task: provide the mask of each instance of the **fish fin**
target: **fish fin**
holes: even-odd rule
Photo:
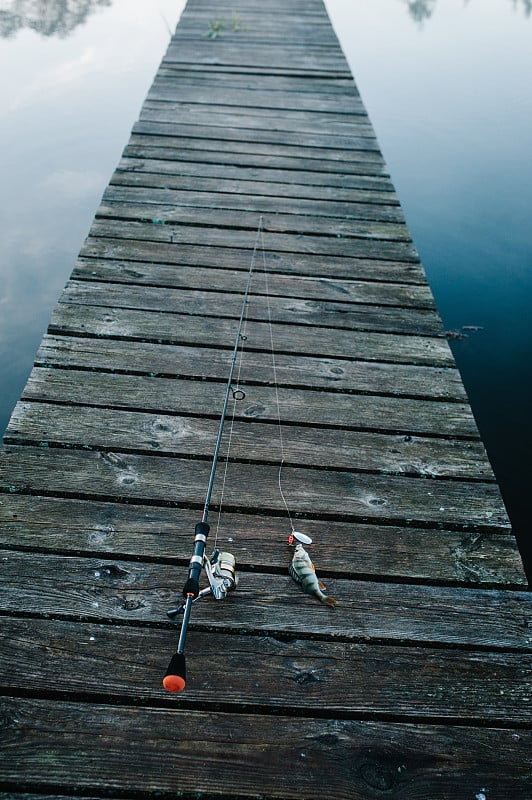
[[[328,596],[326,598],[321,601],[325,604],[332,608],[336,607],[337,601],[337,600],[332,597]]]
[[[319,581],[318,584],[321,590],[326,590],[326,585],[321,581]]]

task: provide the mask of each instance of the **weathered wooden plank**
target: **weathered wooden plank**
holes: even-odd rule
[[[188,27],[203,20],[210,21],[213,13],[220,19],[227,23],[228,29],[233,35],[246,37],[258,30],[267,31],[272,27],[280,26],[282,22],[288,22],[289,28],[284,27],[285,32],[294,34],[294,30],[290,28],[290,23],[295,24],[299,21],[299,27],[301,31],[320,27],[326,29],[327,17],[319,7],[298,4],[283,7],[279,4],[273,4],[272,9],[272,14],[264,14],[264,8],[252,2],[244,5],[237,3],[232,11],[227,11],[219,6],[199,7],[187,5],[184,10],[174,38],[178,40],[180,35],[188,30]],[[208,39],[204,46],[209,47],[216,43],[218,39]],[[205,31],[201,32],[201,39],[205,38]],[[292,36],[292,40],[297,41],[297,37]],[[319,37],[318,29],[315,36]],[[337,39],[335,45],[338,50]],[[328,29],[332,31],[330,24]]]
[[[272,0],[271,6],[272,12],[276,15],[287,15],[295,19],[303,19],[305,23],[309,18],[316,18],[327,19],[324,15],[324,5],[317,0],[296,0],[288,6],[275,0]],[[185,8],[184,14],[195,16],[204,13],[208,14],[220,12],[220,8],[218,4],[209,0],[195,0],[194,5],[190,4]],[[246,13],[253,13],[257,15],[260,20],[264,20],[264,6],[257,0],[236,0],[232,6],[239,14],[245,9]]]
[[[244,72],[248,75],[286,78],[290,80],[297,79],[303,79],[309,82],[316,80],[349,82],[353,77],[347,72],[315,69],[310,74],[306,70],[297,68],[291,69],[273,68],[256,64],[245,68]],[[236,64],[206,63],[196,65],[192,63],[183,64],[164,62],[159,67],[168,70],[185,70],[191,73],[201,72],[207,75],[216,74],[242,74],[243,70]]]
[[[132,200],[151,203],[199,204],[208,205],[208,198],[201,195],[209,195],[213,207],[241,208],[245,199],[245,208],[251,211],[257,203],[265,203],[263,210],[280,214],[331,218],[331,235],[335,234],[333,219],[344,220],[379,220],[378,213],[384,220],[396,224],[388,226],[392,234],[388,238],[410,239],[405,232],[404,217],[400,208],[394,204],[394,198],[387,192],[370,192],[366,190],[340,189],[324,186],[319,189],[291,183],[282,189],[282,198],[279,183],[215,177],[178,175],[133,170],[116,170],[111,181],[109,199],[124,200],[126,187]],[[118,193],[118,187],[123,187],[123,194]]]
[[[5,791],[0,792],[0,797],[3,800],[53,800],[57,800],[58,795],[38,794],[32,794],[25,791],[20,792],[15,790],[13,792],[9,791]],[[61,797],[62,800],[76,800],[76,796],[67,792],[62,792]],[[92,798],[87,798],[87,800],[97,800],[97,798],[93,796]],[[19,783],[19,787],[23,785]]]
[[[354,392],[463,402],[467,399],[458,371],[450,368],[420,367],[411,365],[374,363],[279,354],[276,358],[277,382],[279,386],[304,387],[311,389],[325,389],[331,392]],[[192,377],[203,381],[209,379],[222,380],[227,378],[231,357],[231,351],[182,346],[69,337],[45,336],[41,342],[36,361],[37,366],[59,366],[65,368],[80,368],[149,375]],[[269,385],[272,381],[271,360],[265,361],[265,353],[248,352],[246,356],[246,368],[241,377],[242,383],[255,382]],[[335,406],[335,395],[324,396],[323,401]],[[353,406],[353,417],[356,417],[356,406]]]
[[[224,86],[223,91],[218,88],[199,84],[187,85],[181,82],[177,87],[175,81],[159,76],[154,80],[145,100],[144,108],[155,107],[155,102],[166,102],[172,105],[185,103],[204,105],[218,105],[238,108],[239,114],[248,109],[275,109],[283,113],[293,111],[305,111],[315,113],[331,113],[333,118],[365,114],[365,109],[359,97],[355,92],[346,88],[342,94],[330,95],[324,92],[312,92],[300,93],[296,91],[287,92],[280,88],[275,93],[257,86],[251,89],[240,86],[236,90],[229,85]]]
[[[249,165],[301,171],[305,169],[330,175],[346,174],[363,178],[388,178],[388,174],[383,163],[366,158],[367,154],[359,154],[355,151],[345,155],[345,161],[338,157],[337,151],[322,150],[320,155],[311,150],[305,153],[293,147],[273,144],[247,143],[242,141],[220,140],[218,149],[216,139],[174,136],[168,126],[159,126],[160,132],[153,135],[147,132],[133,133],[124,150],[124,156],[139,158],[144,157],[175,160],[194,160],[200,162]]]
[[[284,6],[278,2],[271,5],[272,14],[264,14],[264,7],[254,2],[244,4],[239,3],[235,5],[235,20],[239,25],[233,26],[233,12],[222,10],[219,5],[213,4],[207,7],[185,6],[181,22],[176,33],[176,38],[190,25],[202,20],[211,21],[213,12],[228,23],[228,28],[235,34],[245,36],[253,33],[255,28],[267,31],[270,27],[281,26],[285,32],[294,34],[294,30],[286,27],[286,23],[295,24],[298,20],[304,23],[299,25],[300,30],[319,26],[323,29],[328,22],[327,17],[317,5],[299,4]],[[207,47],[211,46],[216,40],[206,42]],[[337,39],[335,44],[338,49]]]
[[[266,633],[307,639],[337,637],[345,641],[456,644],[478,647],[530,651],[532,644],[531,623],[532,597],[525,591],[452,587],[438,587],[364,580],[327,579],[327,591],[338,600],[337,609],[327,608],[308,595],[286,574],[241,573],[238,588],[223,602],[198,602],[194,608],[193,628],[200,630],[234,631],[241,635]],[[167,609],[179,604],[187,566],[135,562],[118,559],[94,558],[2,551],[4,581],[0,589],[1,608],[12,614],[38,609],[40,616],[46,616],[157,624],[165,621]],[[168,625],[167,629],[170,648],[176,632]],[[228,548],[224,538],[219,537],[218,547]]]
[[[294,6],[284,7],[279,4],[272,6],[272,14],[264,15],[264,8],[247,2],[245,6],[239,5],[235,7],[234,14],[214,6],[208,9],[200,9],[188,6],[185,8],[175,35],[177,41],[181,35],[187,35],[191,28],[203,22],[207,24],[212,20],[212,13],[219,14],[216,18],[223,22],[222,35],[224,31],[238,38],[245,38],[250,37],[257,33],[274,31],[278,29],[286,34],[291,34],[293,39],[293,31],[289,23],[295,24],[299,20],[304,19],[304,25],[300,25],[301,34],[313,32],[317,41],[321,41],[324,35],[333,31],[326,16],[316,6],[311,10],[306,6]],[[204,39],[206,31],[205,27],[200,30],[200,38]],[[211,47],[216,40],[213,39],[205,45]],[[338,49],[338,41],[334,38],[334,46]]]
[[[287,69],[310,69],[320,61],[322,71],[332,70],[336,64],[348,65],[339,47],[322,47],[317,43],[299,42],[298,37],[292,36],[288,46],[283,42],[279,42],[267,37],[267,24],[263,20],[261,27],[266,24],[265,38],[261,46],[255,47],[242,40],[241,52],[235,52],[235,42],[239,41],[238,32],[226,37],[220,36],[214,40],[201,36],[196,37],[196,41],[186,38],[181,39],[179,33],[172,39],[163,61],[170,62],[187,63],[189,58],[192,63],[225,63],[252,68],[254,64],[282,68],[286,64]],[[196,53],[198,40],[207,45],[198,54]],[[295,24],[297,19],[295,15],[289,15]],[[293,63],[289,62],[292,56]]]
[[[194,140],[194,147],[200,147],[202,138],[210,148],[216,143],[220,143],[220,147],[232,149],[239,148],[247,152],[260,153],[260,145],[266,145],[270,154],[342,162],[352,159],[357,160],[353,170],[365,169],[358,174],[387,174],[383,156],[378,152],[364,148],[362,152],[357,145],[364,144],[364,137],[354,141],[350,136],[332,138],[325,136],[313,137],[309,134],[286,133],[280,136],[278,131],[270,131],[256,128],[248,129],[213,124],[201,126],[175,120],[166,122],[152,119],[140,119],[133,127],[133,133],[139,135],[157,136],[165,146],[179,145],[180,141],[188,142]],[[364,167],[359,166],[363,157]]]
[[[220,127],[227,128],[231,131],[231,137],[251,142],[271,142],[275,139],[286,145],[292,145],[303,149],[317,148],[367,152],[373,154],[373,161],[378,161],[382,158],[376,138],[355,135],[348,125],[337,130],[333,124],[339,120],[334,117],[331,121],[331,129],[327,128],[326,118],[317,118],[314,126],[311,112],[306,113],[304,122],[298,117],[292,122],[288,113],[286,123],[281,112],[272,109],[256,110],[250,118],[243,114],[235,116],[223,106],[204,106],[212,112],[204,115],[194,106],[188,107],[175,102],[147,101],[143,106],[139,118],[139,123],[172,124],[172,135],[182,134],[196,136],[205,128],[211,128],[210,134],[215,134]],[[218,130],[221,137],[226,139],[228,130],[223,133]],[[240,125],[235,124],[238,120],[240,115]],[[180,123],[181,127],[173,128]]]
[[[148,285],[138,286],[132,280],[128,285],[90,281],[69,281],[63,296],[66,301],[102,305],[175,311],[183,306],[183,297],[186,304],[206,308],[208,313],[221,306],[226,310],[224,316],[230,315],[238,319],[242,298],[247,282],[247,275],[233,270],[199,268],[186,270],[174,271],[174,279],[167,286]],[[252,278],[248,315],[251,319],[264,317],[269,302],[273,320],[289,305],[297,307],[297,300],[314,301],[316,310],[328,308],[327,302],[333,302],[329,313],[342,317],[349,316],[351,304],[400,306],[408,316],[407,308],[435,310],[434,301],[429,287],[369,281],[339,281],[325,278],[293,277],[275,273],[270,276],[257,270]],[[202,304],[199,295],[200,291],[208,296]],[[330,327],[343,327],[339,324]]]
[[[199,792],[222,797],[238,796],[245,798],[260,795],[286,800],[323,798],[323,786],[333,786],[337,800],[365,800],[383,787],[394,796],[423,800],[437,789],[440,800],[453,800],[460,795],[472,796],[483,787],[491,787],[494,796],[528,800],[530,732],[522,730],[432,726],[344,720],[293,719],[288,717],[134,708],[79,703],[11,698],[2,700],[4,728],[0,779],[11,784],[24,775],[26,783],[43,791],[69,785],[74,774],[77,788],[85,793],[113,790],[120,792],[191,794]]]
[[[116,269],[120,279],[129,275],[132,283],[149,281],[152,266],[158,266],[154,272],[157,276],[161,264],[171,267],[171,272],[176,272],[172,265],[244,270],[249,270],[251,252],[241,248],[181,243],[178,247],[168,243],[119,240],[103,237],[89,238],[85,242],[75,270],[85,279],[98,274],[99,265],[94,259],[105,259],[109,262],[108,269]],[[328,256],[314,256],[310,254],[276,253],[270,251],[263,254],[269,274],[280,273],[337,280],[345,279],[350,280],[360,279],[420,285],[424,283],[424,273],[420,263],[399,262],[386,260]],[[440,322],[439,333],[444,333]]]
[[[278,39],[288,37],[291,45],[306,44],[314,45],[314,49],[320,47],[339,51],[338,40],[330,38],[332,27],[320,8],[313,9],[277,6],[268,6],[269,14],[264,15],[264,6],[249,6],[237,6],[230,12],[226,12],[219,6],[201,10],[185,7],[173,40],[178,44],[183,40],[188,41],[194,39],[208,49],[216,48],[221,40],[227,43],[250,42],[259,36],[263,35],[263,44],[279,44]],[[215,31],[217,35],[209,36],[211,22],[222,22],[222,28]],[[293,35],[297,27],[297,36]]]
[[[247,22],[239,22],[237,29],[233,30],[231,19],[219,14],[216,18],[204,16],[185,17],[175,37],[176,43],[189,45],[202,43],[206,36],[212,40],[210,46],[216,46],[215,40],[233,44],[238,47],[256,44],[261,46],[265,44],[278,46],[284,44],[289,46],[294,44],[293,36],[286,29],[287,20],[264,21],[260,20],[260,29],[254,29],[253,26],[258,17],[252,17],[249,21],[246,13],[245,18]],[[323,20],[319,23],[317,18],[309,20],[298,36],[297,44],[301,46],[305,45],[313,49],[319,48],[325,52],[334,50],[337,41],[331,28],[327,28]],[[221,25],[220,32],[215,36],[209,36],[211,25]],[[288,24],[294,20],[289,19]]]
[[[459,483],[449,481],[290,467],[283,469],[283,489],[293,516],[304,515],[319,518],[434,527],[438,526],[479,530],[509,531],[510,526],[497,486],[491,482]],[[92,497],[102,500],[126,500],[180,505],[197,508],[202,506],[210,472],[210,461],[192,460],[173,457],[35,447],[8,446],[0,465],[0,486],[2,491],[42,493],[72,497]],[[278,490],[278,465],[228,463],[223,507],[230,511],[255,512],[259,509],[284,516],[285,512]]]
[[[514,536],[500,532],[468,533],[448,530],[332,521],[323,522],[307,518],[298,524],[314,539],[311,551],[321,573],[345,577],[405,578],[411,581],[434,581],[485,586],[527,586]],[[37,541],[41,551],[53,551],[76,555],[80,553],[126,558],[164,559],[185,564],[190,556],[191,536],[198,519],[198,511],[149,506],[14,494],[3,494],[0,499],[0,543],[7,548],[33,550]],[[286,546],[288,519],[254,514],[231,514],[212,515],[213,534],[218,528],[227,548],[236,556],[237,568],[271,569],[284,570],[289,554]]]
[[[143,240],[170,243],[176,245],[184,243],[228,247],[241,247],[253,250],[255,231],[234,229],[229,231],[222,229],[212,229],[208,227],[169,225],[127,221],[100,220],[95,219],[89,232],[92,238],[102,237],[131,240]],[[308,236],[302,237],[297,235],[268,233],[266,241],[266,249],[276,252],[307,253],[324,256],[339,256],[371,258],[418,262],[418,254],[412,242],[390,241],[380,239],[325,236]],[[257,210],[257,225],[260,215]],[[235,211],[235,223],[238,216]]]
[[[222,91],[226,88],[241,89],[257,89],[271,93],[283,92],[319,94],[330,96],[337,95],[343,96],[346,92],[358,94],[355,82],[352,77],[334,78],[326,78],[313,77],[309,81],[306,77],[283,76],[229,71],[225,72],[202,69],[198,70],[176,67],[169,65],[160,65],[155,80],[162,79],[168,83],[172,82],[175,87],[175,96],[178,97],[180,86],[205,87]],[[374,130],[368,117],[367,126]]]
[[[353,138],[350,152],[363,162],[367,154],[371,154],[371,161],[382,160],[375,134],[368,126],[368,118],[361,113],[353,118],[348,115],[333,112],[292,109],[283,110],[273,107],[243,107],[224,105],[223,101],[201,104],[181,101],[175,97],[173,102],[163,99],[151,101],[144,106],[140,119],[168,125],[180,124],[188,126],[191,136],[205,128],[221,127],[239,130],[239,138],[253,142],[262,130],[277,131],[277,139],[283,142],[287,136],[290,144],[340,148],[347,138]],[[222,139],[227,134],[220,132]]]
[[[203,21],[209,23],[212,19],[212,13],[218,13],[218,17],[224,24],[223,30],[236,36],[245,38],[259,32],[279,29],[289,34],[294,32],[287,23],[295,24],[299,20],[304,20],[304,25],[299,26],[302,34],[306,31],[315,31],[316,39],[320,40],[324,32],[331,32],[332,28],[327,18],[318,7],[310,9],[305,5],[284,7],[280,4],[271,5],[272,14],[264,14],[264,7],[253,3],[247,3],[244,5],[238,4],[235,8],[234,14],[214,5],[209,8],[201,8],[186,6],[181,17],[179,26],[175,34],[176,41],[182,35],[188,33],[190,27],[198,24]],[[215,43],[215,38],[205,43],[208,48]],[[205,39],[205,27],[200,32],[200,39]],[[334,45],[338,49],[338,42],[335,38]]]
[[[220,92],[213,88],[198,87],[197,91],[191,87],[183,86],[178,93],[173,86],[155,82],[142,109],[143,118],[164,121],[168,121],[168,112],[172,112],[175,120],[194,124],[213,125],[227,124],[233,127],[251,128],[260,127],[260,120],[272,119],[273,129],[282,133],[290,131],[296,133],[322,133],[328,135],[349,135],[357,137],[361,130],[357,123],[364,125],[363,137],[368,139],[365,148],[362,144],[359,149],[379,152],[375,135],[368,126],[368,121],[359,98],[352,93],[346,103],[351,109],[344,109],[335,103],[335,96],[329,97],[323,94],[273,93],[254,90],[228,88],[227,101],[225,92]],[[238,103],[241,92],[246,102]],[[326,125],[327,118],[330,122],[330,129]]]
[[[48,332],[60,335],[87,335],[111,338],[133,338],[138,340],[172,344],[192,344],[215,347],[235,340],[235,322],[229,319],[160,312],[153,314],[140,310],[103,306],[68,304],[65,295],[53,312]],[[439,337],[401,336],[395,334],[308,327],[293,325],[276,324],[272,329],[276,351],[305,354],[311,352],[318,357],[334,357],[444,367],[454,366],[452,355],[445,339]],[[247,321],[245,349],[263,350],[270,334],[269,323]]]
[[[215,47],[199,49],[196,42],[184,39],[180,41],[171,41],[163,60],[164,64],[195,65],[228,65],[243,68],[267,67],[269,72],[291,73],[296,70],[315,71],[321,74],[327,72],[337,75],[350,71],[342,52],[333,48],[322,48],[307,44],[297,45],[281,41],[277,43],[269,41],[262,44],[252,43],[244,43],[235,48],[235,42],[220,37],[216,42]]]
[[[286,14],[294,18],[301,19],[302,17],[306,20],[309,15],[324,18],[324,5],[317,0],[293,0],[289,6],[280,2],[279,0],[272,0],[271,4],[272,12],[276,14]],[[220,6],[213,0],[194,0],[194,5],[190,4],[185,7],[184,14],[196,16],[202,13],[213,13],[220,12]],[[260,19],[265,7],[256,0],[235,0],[232,7],[240,14],[244,8],[248,12],[252,12],[258,14]]]
[[[28,792],[14,790],[13,792],[9,791],[0,791],[0,798],[3,800],[53,800],[57,800],[58,795],[38,794],[32,794]],[[62,800],[76,800],[76,796],[67,792],[62,792],[61,797]],[[93,796],[92,798],[87,798],[87,800],[97,800],[97,798]],[[18,786],[23,786],[20,782]]]
[[[257,229],[259,213],[264,219],[265,230],[269,232],[353,237],[368,236],[398,241],[409,241],[408,229],[398,219],[394,206],[355,204],[353,212],[342,216],[329,216],[325,213],[312,216],[314,210],[326,212],[328,203],[324,203],[321,208],[308,208],[309,214],[291,213],[290,206],[297,207],[299,200],[278,203],[274,198],[264,197],[253,199],[254,210],[248,211],[247,196],[222,192],[218,193],[183,191],[172,189],[109,185],[105,191],[102,202],[96,212],[98,217],[136,220],[158,224],[195,224],[203,226]],[[280,211],[274,210],[277,204]]]
[[[234,165],[226,163],[226,156],[219,153],[217,161],[209,166],[209,174],[211,178],[219,177],[224,179],[257,181],[268,183],[281,184],[284,196],[296,186],[299,192],[304,187],[313,187],[313,196],[316,197],[316,187],[319,187],[319,195],[323,197],[322,190],[326,187],[333,187],[335,191],[335,198],[339,199],[344,195],[352,201],[357,189],[363,202],[373,202],[373,197],[379,203],[398,205],[398,198],[389,179],[383,176],[360,176],[349,173],[334,173],[321,171],[286,169],[242,163],[240,159],[235,159]],[[178,157],[176,152],[176,158],[159,158],[155,155],[129,156],[125,154],[120,161],[116,171],[130,171],[199,177],[205,177],[205,163],[200,155],[197,161],[188,161]],[[128,145],[127,152],[131,151],[134,146]],[[396,209],[396,213],[400,213],[400,209]]]
[[[116,186],[144,186],[161,189],[175,188],[183,192],[188,191],[193,195],[205,192],[216,194],[247,194],[270,196],[277,199],[276,211],[280,213],[311,214],[315,216],[344,217],[349,215],[376,214],[382,205],[382,213],[388,213],[392,221],[404,221],[402,210],[398,205],[396,194],[386,188],[382,191],[350,186],[328,186],[327,178],[320,182],[319,178],[323,173],[316,173],[315,183],[298,183],[298,173],[257,169],[247,170],[225,166],[208,170],[210,175],[206,178],[204,166],[196,167],[176,166],[173,161],[122,159],[110,182]],[[275,181],[275,177],[281,178],[284,173],[284,180]],[[290,201],[296,197],[299,204]]]
[[[312,346],[323,327],[335,331],[365,331],[384,334],[404,334],[435,338],[442,334],[440,318],[430,308],[408,307],[383,303],[379,305],[371,302],[349,303],[281,296],[269,297],[270,309],[275,322],[309,327],[307,343]],[[156,313],[175,314],[237,320],[243,297],[235,292],[208,291],[197,289],[176,289],[153,286],[116,283],[99,283],[95,281],[80,281],[68,285],[68,292],[64,293],[62,302],[111,309],[127,308]],[[268,307],[265,296],[253,296],[250,302],[250,321],[263,321],[267,319]],[[392,301],[396,287],[382,284],[368,283],[363,288],[367,298],[379,294],[384,301]],[[398,290],[398,301],[408,296],[408,286],[403,293]],[[234,335],[221,343],[228,346],[234,339]],[[263,349],[268,348],[268,339],[263,342]],[[422,294],[414,291],[414,298]],[[243,277],[239,275],[239,288]]]
[[[247,709],[280,709],[286,714],[309,709],[332,718],[371,714],[371,718],[413,718],[419,723],[433,720],[470,721],[506,725],[510,715],[514,724],[531,722],[530,687],[532,668],[527,654],[471,652],[427,648],[295,640],[286,643],[270,637],[245,637],[228,634],[195,632],[187,640],[188,689],[187,704],[198,708],[217,701]],[[53,691],[61,674],[63,692],[167,702],[168,698],[160,683],[170,642],[168,631],[55,620],[3,618],[6,657],[0,664],[0,682],[4,691],[25,691],[30,683],[34,692]],[[223,697],[213,696],[213,680],[217,676],[223,676]],[[411,669],[414,663],[422,664],[421,671]]]
[[[475,440],[480,437],[469,404],[463,403],[430,402],[374,395],[335,394],[333,398],[324,396],[323,392],[304,389],[263,387],[259,390],[248,385],[245,398],[240,400],[235,411],[235,419],[261,419],[271,421],[278,420],[277,395],[283,422],[324,427],[331,426],[348,429],[367,429],[399,434],[455,437]],[[201,382],[171,378],[76,370],[74,366],[68,369],[34,367],[22,395],[24,399],[146,410],[156,413],[173,413],[178,405],[182,413],[220,417],[225,387],[222,382]]]
[[[283,46],[291,48],[294,44],[294,39],[285,27],[296,20],[291,19],[279,20],[267,23],[261,22],[259,30],[253,30],[249,24],[241,24],[238,30],[232,29],[230,20],[220,15],[214,19],[211,15],[210,21],[207,17],[190,19],[179,29],[179,33],[175,37],[176,43],[190,47],[199,44],[207,37],[212,40],[210,47],[215,47],[220,40],[237,48],[268,45],[277,48]],[[310,50],[327,54],[332,54],[337,44],[332,29],[312,18],[298,36],[297,44],[298,48],[305,46]],[[222,25],[216,36],[211,36],[211,25]],[[255,22],[252,18],[251,25]]]
[[[290,299],[309,298],[324,300],[338,300],[378,305],[383,304],[435,308],[431,290],[425,285],[397,280],[404,274],[399,268],[396,280],[377,281],[369,278],[364,280],[337,278],[327,273],[325,262],[323,275],[296,275],[279,271],[264,269],[262,264],[255,264],[251,286],[253,294],[277,296],[287,295]],[[245,272],[240,268],[250,261],[250,254],[231,267],[225,265],[230,263],[234,250],[220,257],[218,252],[206,258],[207,266],[195,265],[190,270],[190,248],[183,250],[184,264],[172,265],[125,263],[109,260],[79,259],[73,273],[72,279],[80,278],[84,281],[131,284],[178,288],[242,292],[246,284],[249,265]],[[448,348],[447,343],[441,343],[442,347]],[[199,252],[200,259],[204,251]]]
[[[417,437],[379,433],[303,427],[283,426],[281,443],[278,425],[260,421],[244,422],[234,421],[231,426],[233,432],[230,456],[248,463],[266,463],[283,460],[286,465],[352,470],[358,472],[456,479],[494,481],[494,476],[483,445],[478,442]],[[195,457],[209,458],[214,451],[218,426],[218,420],[180,416],[178,412],[171,414],[156,414],[81,406],[73,407],[35,402],[19,402],[14,410],[4,438],[10,444],[36,443],[42,446],[65,446],[171,455],[187,458],[192,452]],[[227,455],[228,445],[225,441],[221,451],[221,458]]]

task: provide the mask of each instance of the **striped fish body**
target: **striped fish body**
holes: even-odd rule
[[[336,603],[335,599],[324,594],[316,575],[314,566],[308,554],[301,544],[297,544],[293,558],[289,568],[289,573],[294,580],[301,585],[308,594],[316,596],[323,604],[334,607]]]

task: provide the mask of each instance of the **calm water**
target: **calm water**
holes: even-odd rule
[[[327,6],[375,127],[446,327],[458,336],[451,343],[524,555],[532,564],[532,535],[528,520],[529,454],[532,450],[531,308],[532,304],[532,160],[529,153],[532,113],[532,2],[528,0],[327,0]],[[29,373],[34,355],[59,294],[70,273],[102,193],[117,162],[183,6],[184,0],[75,0],[38,4],[10,0],[0,3],[0,139],[3,179],[0,186],[0,432],[4,429]],[[46,8],[46,17],[24,17],[24,8]]]

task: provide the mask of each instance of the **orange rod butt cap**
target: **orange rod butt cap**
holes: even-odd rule
[[[172,657],[163,679],[163,685],[166,690],[170,692],[177,693],[184,690],[186,683],[186,667],[184,654],[177,652]]]
[[[186,685],[185,679],[179,675],[166,675],[163,680],[163,685],[166,690],[170,692],[177,693],[183,691]]]

